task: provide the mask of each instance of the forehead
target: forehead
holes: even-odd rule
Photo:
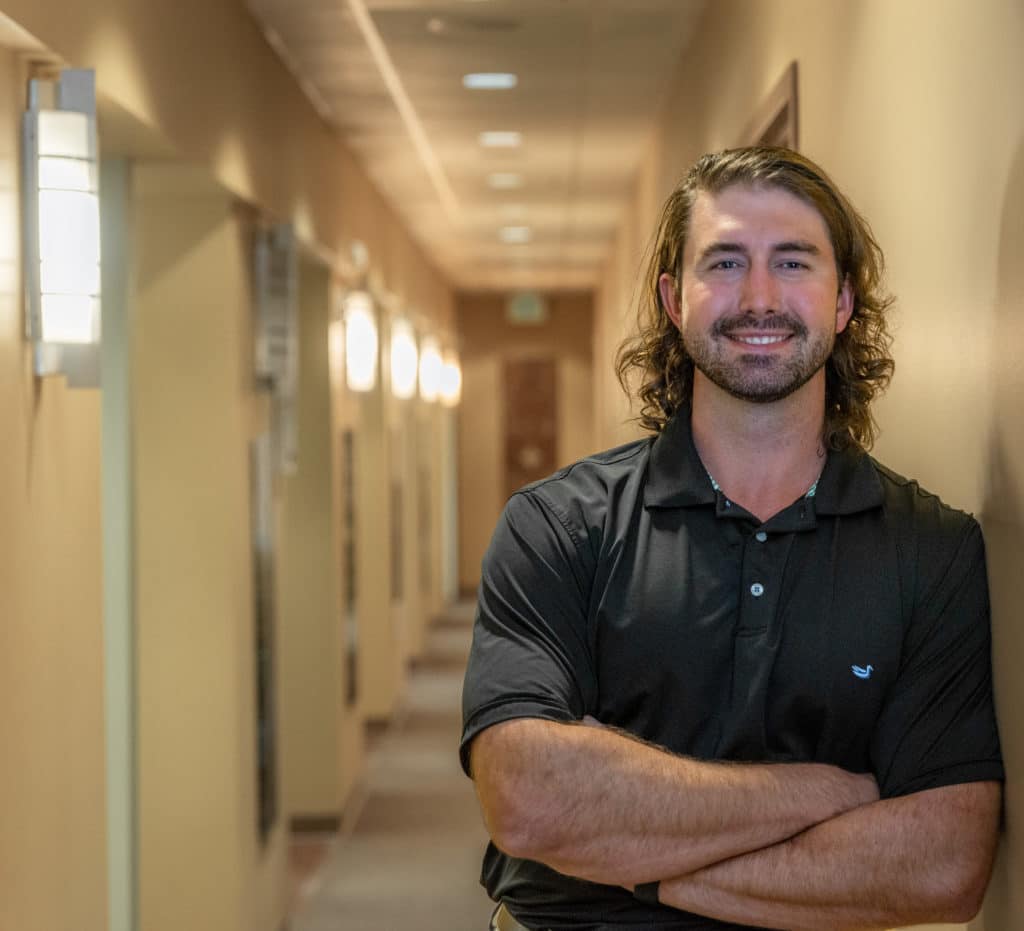
[[[817,245],[825,254],[832,255],[831,239],[825,220],[816,207],[787,190],[777,187],[736,184],[717,192],[700,191],[695,198],[684,250],[684,262],[716,242],[738,243],[752,247],[768,246],[776,242],[806,241]]]

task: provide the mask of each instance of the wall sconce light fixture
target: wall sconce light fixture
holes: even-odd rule
[[[458,358],[454,351],[450,350],[445,353],[441,374],[440,389],[440,398],[445,407],[455,407],[461,401],[462,377],[461,370]]]
[[[356,290],[348,293],[344,300],[343,316],[345,328],[345,360],[346,382],[349,390],[357,392],[368,392],[373,390],[376,384],[378,351],[378,333],[372,298],[366,291]]]
[[[28,108],[23,117],[24,246],[27,337],[34,345],[34,367],[37,375],[66,374],[69,386],[97,386],[99,382],[99,345],[101,333],[100,283],[100,230],[96,120],[95,76],[92,70],[66,69],[55,80],[33,79],[29,82]]]
[[[440,347],[437,339],[432,336],[425,336],[421,341],[419,367],[419,388],[421,400],[428,402],[435,402],[439,398],[441,378],[443,363]]]

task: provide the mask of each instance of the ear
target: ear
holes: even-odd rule
[[[847,276],[840,289],[837,299],[836,324],[836,334],[840,333],[844,331],[852,316],[855,303],[853,288]]]
[[[681,310],[679,289],[675,277],[668,273],[662,273],[658,280],[658,289],[662,307],[677,328],[681,330]]]

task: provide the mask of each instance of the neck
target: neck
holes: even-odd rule
[[[692,407],[692,436],[700,458],[727,497],[764,521],[805,494],[818,477],[825,462],[825,452],[822,439],[824,416],[824,378],[821,372],[787,398],[771,403],[752,403],[734,398],[697,372],[695,376]]]

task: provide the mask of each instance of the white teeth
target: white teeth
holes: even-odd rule
[[[784,341],[788,337],[783,335],[781,336],[767,336],[745,337],[734,337],[739,341],[747,344],[758,345],[765,345],[772,344]]]

